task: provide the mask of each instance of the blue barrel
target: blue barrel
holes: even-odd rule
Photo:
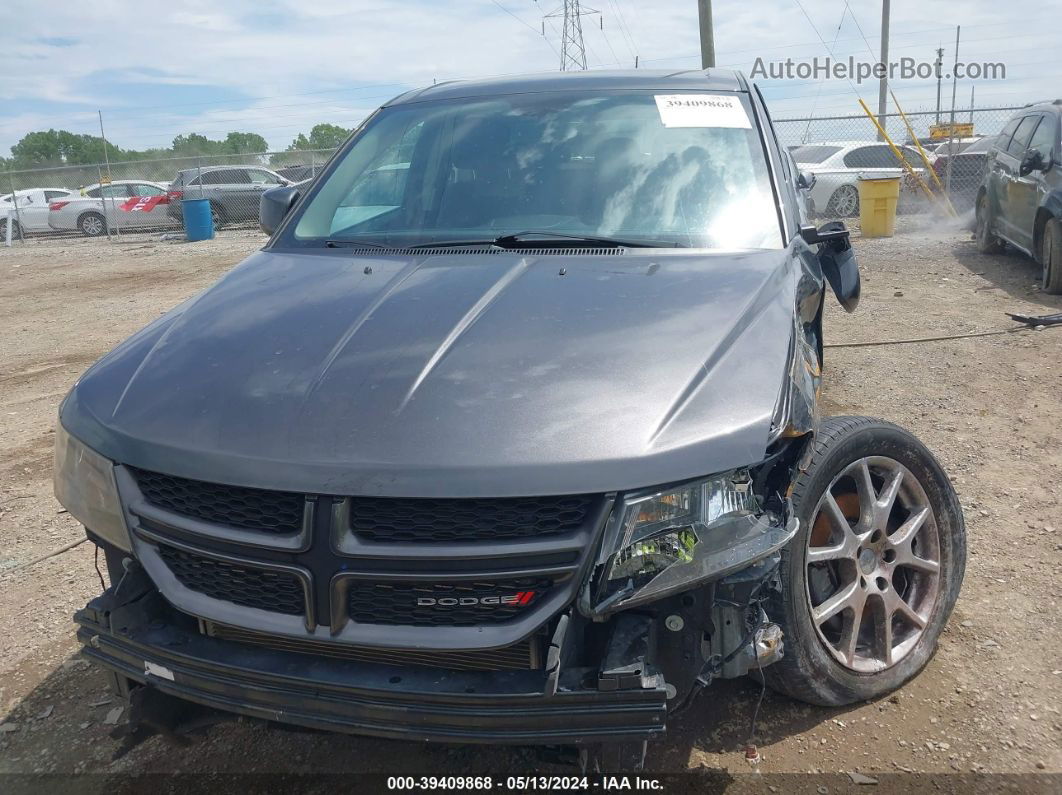
[[[182,211],[187,241],[195,241],[213,239],[214,235],[213,221],[210,210],[210,203],[208,199],[201,198],[197,199],[182,199]]]

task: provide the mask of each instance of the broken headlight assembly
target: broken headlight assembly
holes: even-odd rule
[[[753,474],[747,467],[660,490],[630,494],[617,501],[594,577],[580,601],[585,612],[599,618],[617,610],[641,604],[676,593],[744,567],[784,546],[796,531],[795,520],[787,521],[785,507],[774,500],[769,506],[755,491]]]
[[[82,523],[91,533],[127,552],[132,548],[119,498],[114,473],[114,464],[71,436],[58,421],[55,435],[54,492],[57,499],[75,519]]]

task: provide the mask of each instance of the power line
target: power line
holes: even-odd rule
[[[538,29],[501,4],[498,0],[490,0],[491,3],[522,24],[530,29],[537,34],[539,33]],[[555,55],[559,56],[559,54],[551,42],[543,36],[543,38]]]

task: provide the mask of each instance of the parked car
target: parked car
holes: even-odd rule
[[[906,173],[887,143],[858,141],[854,142],[834,142],[802,145],[791,148],[792,156],[801,170],[815,174],[816,183],[810,194],[815,207],[827,217],[851,217],[859,214],[858,182],[859,178],[892,177],[903,177]],[[919,173],[925,174],[923,159],[914,147],[899,146],[905,160]]]
[[[1042,266],[1042,288],[1050,294],[1062,294],[1062,147],[1060,143],[1060,126],[1062,122],[1062,99],[1026,107],[1016,113],[1006,124],[989,151],[987,167],[976,201],[976,236],[979,250],[985,253],[999,253],[1007,243],[1031,257]]]
[[[843,224],[806,225],[793,167],[778,142],[761,97],[738,72],[712,71],[579,73],[439,84],[398,97],[373,114],[314,181],[264,193],[261,219],[270,241],[212,287],[161,317],[92,366],[62,403],[57,432],[55,494],[103,551],[112,585],[76,614],[84,654],[108,670],[118,692],[136,702],[135,721],[194,714],[194,704],[317,728],[431,741],[582,745],[597,768],[641,765],[646,743],[713,681],[761,671],[772,687],[813,704],[861,703],[898,687],[926,666],[958,593],[966,554],[961,508],[947,476],[925,446],[898,426],[866,417],[819,418],[823,304],[829,289],[849,311],[859,299],[859,272]]]
[[[973,205],[984,174],[990,150],[996,138],[994,135],[980,138],[966,145],[956,155],[939,154],[933,162],[933,167],[942,185],[948,185],[949,162],[951,171],[949,195],[954,206],[960,210],[969,210]]]
[[[308,165],[295,165],[277,168],[276,173],[290,183],[302,182],[314,177],[323,170],[324,162]]]
[[[126,211],[122,207],[132,199],[158,197],[165,198],[166,188],[163,184],[139,180],[116,180],[110,183],[89,185],[79,193],[51,202],[48,207],[48,224],[51,229],[59,231],[79,231],[86,236],[100,236],[111,230],[140,230],[164,227],[173,225],[166,212],[164,200],[149,210]]]
[[[10,214],[12,221],[12,236],[18,238],[28,233],[50,232],[48,221],[48,206],[49,202],[76,194],[67,188],[41,188],[19,190],[0,196],[0,241],[6,240],[8,210],[13,210]]]
[[[183,218],[182,199],[208,198],[215,228],[231,223],[244,222],[258,218],[259,204],[262,192],[271,187],[288,185],[289,181],[275,172],[259,166],[225,165],[180,170],[170,185],[168,211],[171,218],[180,223]]]
[[[970,146],[986,139],[983,135],[967,137],[935,142],[930,146],[923,145],[923,149],[933,156],[945,156],[960,153]]]

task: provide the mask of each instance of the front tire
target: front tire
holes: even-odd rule
[[[1041,244],[1042,280],[1042,288],[1046,293],[1055,295],[1062,294],[1062,221],[1055,219],[1048,219],[1043,231]]]
[[[928,449],[910,433],[885,421],[861,417],[837,417],[825,419],[815,437],[808,466],[797,473],[791,493],[800,528],[793,542],[782,552],[781,591],[772,597],[769,612],[785,634],[786,656],[763,671],[773,689],[814,705],[837,706],[878,697],[903,685],[928,663],[958,595],[965,567],[965,531],[961,507],[949,479]]]
[[[84,236],[94,237],[102,235],[106,232],[106,223],[103,215],[95,212],[90,212],[82,215],[78,220],[78,227]]]

